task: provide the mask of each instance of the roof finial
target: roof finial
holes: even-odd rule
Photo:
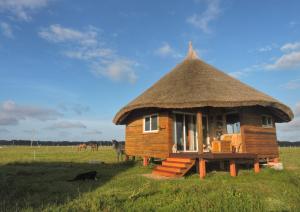
[[[198,59],[198,56],[196,52],[193,48],[192,46],[192,42],[190,40],[189,44],[189,48],[188,53],[186,57],[186,59]]]

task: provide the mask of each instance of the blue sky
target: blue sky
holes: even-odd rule
[[[83,140],[124,139],[124,127],[112,125],[112,118],[119,109],[142,92],[184,59],[190,40],[202,59],[248,84],[276,98],[290,106],[295,114],[295,118],[291,123],[278,125],[278,138],[288,140],[300,140],[300,1],[240,1],[234,0],[224,1],[220,0],[168,1],[129,1],[29,0],[0,0],[0,139]]]

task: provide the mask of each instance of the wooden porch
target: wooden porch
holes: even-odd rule
[[[220,160],[239,159],[251,159],[249,160],[257,159],[257,154],[251,153],[219,153],[205,152],[201,153],[195,152],[182,152],[180,153],[170,153],[170,157],[183,158],[199,159],[212,160]]]
[[[213,153],[209,152],[199,153],[195,152],[191,153],[184,152],[180,153],[171,153],[169,157],[163,162],[161,166],[156,167],[153,172],[155,174],[171,177],[179,177],[184,175],[190,169],[196,164],[197,169],[199,173],[201,179],[205,178],[207,170],[206,164],[210,162],[220,162],[220,168],[224,170],[225,162],[229,162],[229,166],[230,174],[233,177],[237,176],[238,169],[237,166],[238,163],[243,162],[253,163],[254,172],[257,173],[260,171],[259,163],[259,159],[257,154],[249,153]]]

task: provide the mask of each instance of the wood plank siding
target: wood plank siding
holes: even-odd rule
[[[159,158],[165,158],[169,156],[169,152],[171,152],[172,146],[172,116],[169,116],[169,113],[165,111],[161,112],[157,112],[158,116],[159,126],[159,130],[156,132],[143,132],[144,117],[142,113],[135,114],[135,116],[130,118],[126,126],[126,140],[125,151],[127,155],[138,156],[145,156]]]
[[[243,108],[240,113],[241,123],[241,133],[243,141],[243,152],[259,154],[258,155],[259,158],[269,158],[278,157],[279,154],[278,149],[275,122],[276,118],[271,114],[269,110],[259,107],[250,107],[248,108]],[[269,128],[262,127],[262,115],[270,115],[273,119],[273,123],[272,127],[267,127]]]
[[[262,115],[267,115],[271,116],[270,112],[266,108],[253,107],[249,108],[214,108],[183,111],[197,114],[198,140],[199,150],[198,154],[202,154],[202,142],[204,142],[202,134],[202,115],[208,118],[208,134],[211,143],[217,136],[217,132],[220,131],[224,134],[228,133],[226,125],[226,115],[232,113],[239,114],[240,120],[242,145],[240,151],[242,153],[258,154],[259,158],[274,158],[279,156],[276,134],[276,129],[275,125],[276,117],[272,116],[273,121],[271,126],[267,127],[262,127]],[[173,115],[172,110],[149,108],[148,109],[138,110],[131,114],[126,119],[126,140],[125,151],[127,155],[134,156],[142,156],[158,158],[167,158],[172,153],[173,139]],[[153,114],[158,114],[159,128],[157,132],[144,132],[144,116],[150,115]],[[230,151],[230,145],[227,152]]]
[[[257,153],[259,158],[271,158],[278,157],[279,153],[278,148],[276,133],[276,129],[272,127],[273,128],[267,128],[252,126],[248,126],[246,125],[242,127],[242,133],[244,141],[245,148],[245,152],[250,153]]]

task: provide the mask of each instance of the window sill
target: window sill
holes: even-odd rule
[[[151,131],[143,131],[143,134],[148,134],[159,133],[159,130],[155,130]]]
[[[264,128],[275,128],[273,126],[263,125],[261,126]]]

